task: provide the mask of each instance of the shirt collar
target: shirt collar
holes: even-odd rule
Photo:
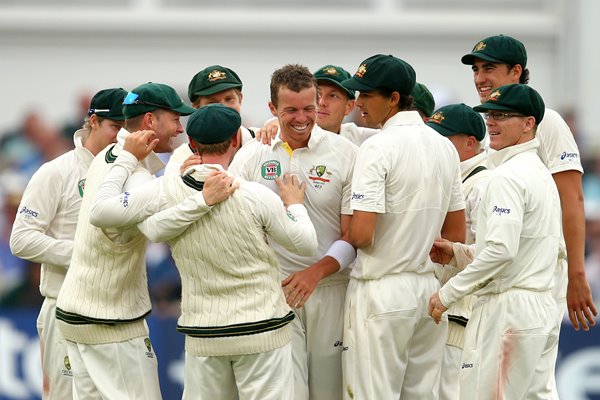
[[[467,160],[465,160],[460,163],[461,175],[461,179],[465,179],[473,170],[479,166],[486,166],[486,161],[487,155],[486,151],[481,151],[480,153],[473,157]]]
[[[491,149],[488,150],[488,156],[487,160],[488,168],[494,168],[504,163],[509,159],[513,157],[518,154],[526,152],[533,152],[537,153],[537,149],[540,145],[540,144],[537,138],[533,138],[533,139],[524,143],[510,146],[498,151]]]
[[[425,125],[420,115],[417,111],[402,111],[397,113],[385,122],[382,129],[384,129],[390,126],[405,125]]]
[[[307,146],[306,146],[309,150],[317,146],[318,144],[328,132],[324,130],[315,124],[311,132],[311,135],[308,142]],[[271,141],[271,146],[275,147],[276,146],[284,146],[284,143],[280,137],[281,133],[281,128],[279,128],[278,132],[275,138]]]
[[[211,172],[216,171],[225,171],[221,165],[217,164],[201,164],[199,165],[194,165],[188,168],[182,175],[184,177],[188,175],[192,176],[196,180],[200,182],[205,182],[208,177],[210,176]]]

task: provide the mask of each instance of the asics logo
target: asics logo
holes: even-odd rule
[[[23,206],[21,210],[20,209],[19,214],[25,214],[29,216],[36,217],[37,219],[38,215],[38,212],[35,211],[27,208],[26,206]]]

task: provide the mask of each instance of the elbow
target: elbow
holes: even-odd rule
[[[356,234],[352,231],[351,230],[349,237],[348,235],[348,240],[351,245],[358,249],[360,249],[371,246],[372,244],[372,236],[368,236],[363,234]]]
[[[27,257],[25,253],[27,248],[25,239],[23,241],[22,235],[13,232],[10,237],[9,244],[11,252],[14,256],[21,258]]]
[[[101,217],[100,213],[96,211],[95,207],[90,211],[89,218],[89,222],[93,225],[99,228],[106,228],[110,226],[107,223],[107,219],[105,218],[101,218]]]

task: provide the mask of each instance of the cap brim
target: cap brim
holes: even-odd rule
[[[349,89],[344,86],[340,82],[335,80],[335,79],[324,77],[319,77],[318,79],[317,77],[317,82],[321,81],[325,81],[331,83],[340,88],[347,94],[350,99],[355,99],[355,95],[354,90]]]
[[[221,92],[229,89],[236,88],[241,88],[243,85],[240,83],[235,83],[231,82],[227,83],[223,82],[225,83],[220,83],[210,87],[203,90],[197,91],[192,94],[197,97],[200,96],[206,96]]]
[[[126,119],[124,115],[122,114],[114,115],[109,113],[101,112],[97,112],[96,115],[103,118],[115,121],[122,121]]]
[[[185,116],[190,115],[196,111],[197,110],[193,108],[184,104],[182,104],[182,105],[176,108],[172,108],[171,110],[179,113],[183,116]]]
[[[437,131],[437,132],[443,136],[447,137],[455,135],[459,133],[455,131],[436,123],[432,122],[427,122],[426,125]]]
[[[341,83],[342,86],[348,90],[365,91],[372,91],[377,89],[377,88],[369,86],[359,81],[353,77],[351,79],[345,80]]]
[[[491,62],[495,63],[499,63],[506,64],[506,61],[501,60],[481,53],[470,53],[466,55],[465,55],[461,58],[461,62],[466,65],[472,65],[475,63],[475,59],[480,59]]]
[[[473,107],[473,110],[477,112],[485,112],[489,110],[508,111],[519,112],[519,111],[497,103],[490,102],[486,102],[478,106]]]

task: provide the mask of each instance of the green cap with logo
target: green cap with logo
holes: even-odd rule
[[[427,117],[431,116],[434,110],[435,106],[435,101],[433,95],[425,85],[417,82],[414,87],[410,93],[411,96],[413,96],[413,106],[424,113]]]
[[[491,62],[512,65],[520,64],[525,69],[527,62],[527,55],[526,50],[522,42],[509,36],[501,35],[497,35],[486,38],[477,43],[469,54],[465,55],[461,58],[461,63],[468,65],[473,65],[476,58]]]
[[[194,102],[199,96],[206,96],[230,89],[237,88],[241,90],[243,85],[238,75],[231,69],[218,65],[213,65],[202,70],[195,75],[190,82],[188,88],[188,96],[191,102]]]
[[[342,89],[349,99],[355,99],[355,94],[354,90],[350,90],[343,86],[342,83],[343,81],[351,78],[351,74],[344,69],[338,66],[332,65],[327,65],[314,72],[313,74],[317,80],[317,82],[324,81],[330,82]]]
[[[527,116],[533,116],[537,125],[542,121],[545,111],[545,105],[541,97],[537,91],[527,85],[521,84],[511,84],[498,87],[489,94],[485,102],[480,105],[472,108],[478,112],[484,112],[496,110],[499,111],[512,111]]]
[[[394,56],[378,54],[368,58],[361,63],[353,77],[342,82],[343,86],[350,90],[367,91],[371,91],[379,89],[385,89],[399,92],[402,95],[409,95],[415,85],[416,79],[416,73],[410,64]]]
[[[127,93],[123,88],[110,88],[101,90],[93,96],[88,112],[88,116],[95,114],[100,117],[118,121],[125,120],[125,116],[123,115],[122,108],[123,101]]]
[[[127,119],[160,109],[168,110],[179,113],[184,116],[193,113],[195,109],[185,104],[175,90],[171,87],[165,84],[149,82],[137,87],[128,93],[123,102],[123,113]]]
[[[469,136],[473,136],[480,142],[484,139],[486,132],[485,124],[480,114],[461,102],[460,104],[453,104],[442,107],[435,111],[426,123],[427,125],[435,130],[443,136],[447,137],[459,134],[465,134]]]
[[[189,118],[187,124],[186,131],[189,137],[201,144],[213,144],[223,142],[236,134],[241,126],[241,115],[235,110],[219,103],[204,106],[196,110]]]

